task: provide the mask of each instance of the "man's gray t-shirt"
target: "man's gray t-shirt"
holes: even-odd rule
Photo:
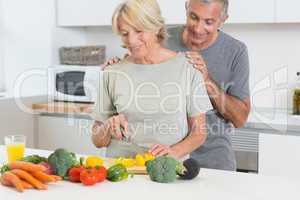
[[[221,31],[219,33],[217,40],[209,47],[199,52],[205,60],[210,76],[217,84],[221,88],[228,94],[243,100],[250,96],[249,87],[249,62],[247,49],[246,45]],[[232,148],[231,135],[235,132],[232,123],[224,120],[216,110],[213,110],[206,113],[206,119],[208,136],[205,143],[191,154],[191,157],[197,159],[202,167],[227,170],[236,170],[236,163],[234,153]],[[168,28],[168,32],[170,36],[164,45],[171,50],[184,52],[191,50],[186,48],[182,41],[182,33],[185,27],[181,26]]]

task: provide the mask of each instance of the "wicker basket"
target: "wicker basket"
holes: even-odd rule
[[[106,50],[105,46],[79,46],[75,47],[62,47],[59,49],[60,61],[61,64],[70,65],[100,65],[104,63],[105,61],[105,50]]]

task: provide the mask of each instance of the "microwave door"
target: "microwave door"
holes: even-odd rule
[[[56,100],[63,101],[82,102],[86,102],[89,100],[86,96],[84,88],[84,82],[85,72],[83,71],[64,71],[66,72],[57,73],[56,76],[56,84],[55,82],[56,88]]]

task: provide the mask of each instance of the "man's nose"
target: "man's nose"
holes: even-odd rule
[[[200,34],[204,32],[205,30],[205,26],[203,22],[201,21],[200,21],[196,24],[195,24],[194,28],[194,32],[198,34]]]

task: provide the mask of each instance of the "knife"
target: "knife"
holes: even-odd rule
[[[122,141],[123,141],[132,148],[138,153],[143,154],[149,151],[149,148],[142,146],[133,141],[131,135],[128,136],[125,132],[124,128],[122,127],[120,128],[122,136]]]

